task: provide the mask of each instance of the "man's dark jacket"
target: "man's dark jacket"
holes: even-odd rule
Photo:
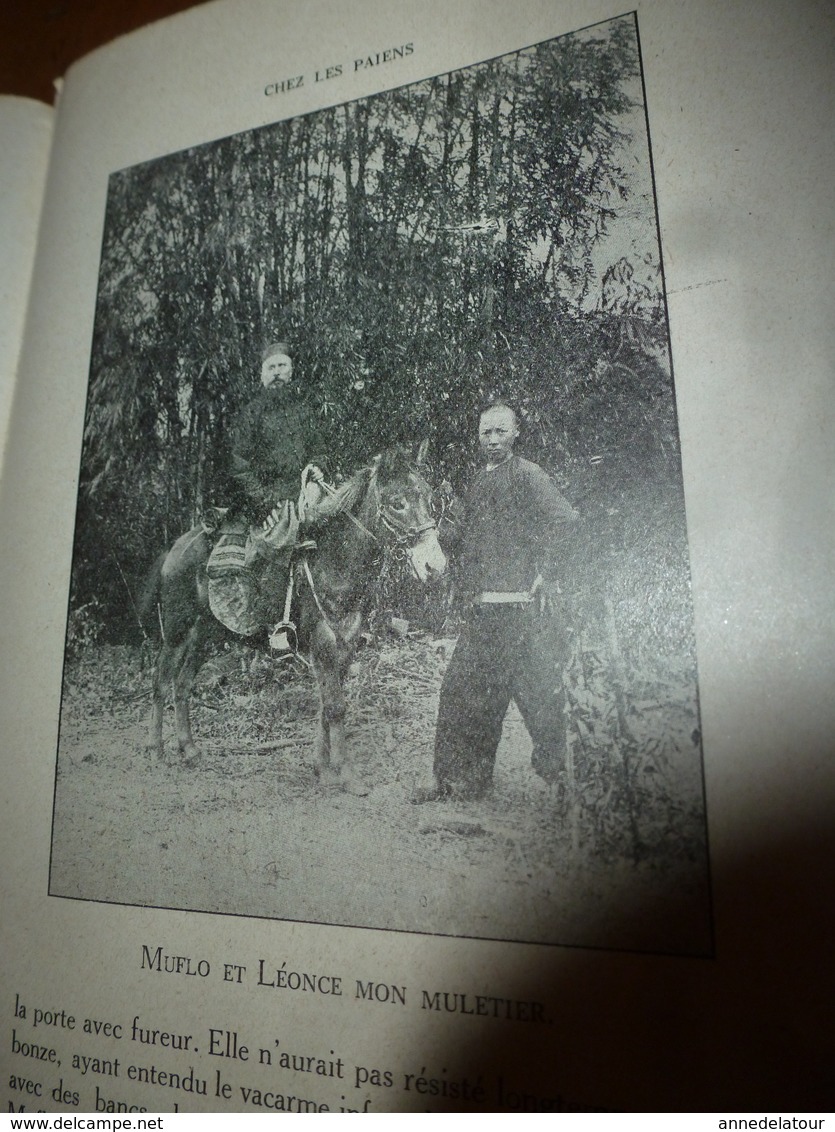
[[[547,583],[558,573],[560,550],[566,524],[577,518],[576,513],[560,493],[550,476],[536,464],[515,454],[493,469],[481,469],[466,495],[463,519],[459,525],[457,543],[460,593],[464,599],[474,599],[481,592],[528,592],[540,572]]]
[[[311,462],[327,470],[327,448],[319,420],[312,406],[303,399],[298,388],[294,385],[280,386],[275,384],[263,390],[240,411],[233,425],[231,474],[238,491],[255,511],[267,512],[279,501],[298,498],[301,470]]]

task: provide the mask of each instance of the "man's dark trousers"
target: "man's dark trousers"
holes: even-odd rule
[[[548,782],[558,781],[565,767],[566,728],[564,687],[562,673],[565,661],[565,641],[552,617],[541,617],[533,605],[475,604],[458,641],[442,684],[436,733],[434,769],[438,785],[457,794],[479,796],[490,786],[504,718],[512,698],[516,702],[533,742],[532,763],[534,770]]]

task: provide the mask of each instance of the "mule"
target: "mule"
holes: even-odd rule
[[[425,445],[414,463],[402,449],[392,449],[362,468],[316,507],[307,520],[318,545],[297,574],[293,613],[300,649],[309,653],[319,689],[320,707],[316,743],[316,768],[320,779],[359,793],[359,783],[347,760],[343,681],[369,612],[386,551],[403,554],[416,578],[425,583],[441,576],[446,568],[446,558],[440,546],[432,510],[432,492],[421,471]],[[163,641],[155,668],[149,745],[163,757],[164,691],[172,686],[178,747],[187,765],[195,765],[200,755],[192,733],[189,708],[190,692],[211,637],[226,634],[209,609],[206,565],[213,544],[200,526],[181,536],[158,563],[153,584]]]

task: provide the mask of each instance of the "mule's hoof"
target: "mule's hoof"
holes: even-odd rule
[[[356,797],[366,797],[370,792],[369,788],[360,780],[353,776],[346,776],[342,782],[342,791]]]
[[[185,744],[181,749],[182,759],[182,763],[186,768],[191,769],[195,768],[201,760],[201,753],[199,748],[193,743]]]
[[[329,765],[323,766],[319,765],[314,768],[314,773],[320,786],[324,788],[338,788],[341,784],[341,776],[339,770]]]

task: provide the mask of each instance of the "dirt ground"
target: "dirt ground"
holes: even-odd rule
[[[409,796],[429,775],[438,689],[453,641],[422,638],[367,648],[356,663],[349,684],[349,736],[354,763],[368,793],[362,798],[319,786],[313,770],[316,694],[312,677],[297,661],[295,669],[233,647],[205,667],[196,696],[194,726],[203,757],[192,770],[182,765],[170,734],[164,762],[146,749],[150,675],[135,650],[96,648],[68,667],[58,755],[50,892],[54,895],[100,901],[448,935],[685,954],[710,952],[709,904],[699,762],[686,738],[673,736],[653,783],[666,776],[658,812],[619,813],[611,784],[590,807],[578,782],[566,808],[530,770],[530,740],[513,706],[507,718],[491,796],[481,802],[410,805]]]

